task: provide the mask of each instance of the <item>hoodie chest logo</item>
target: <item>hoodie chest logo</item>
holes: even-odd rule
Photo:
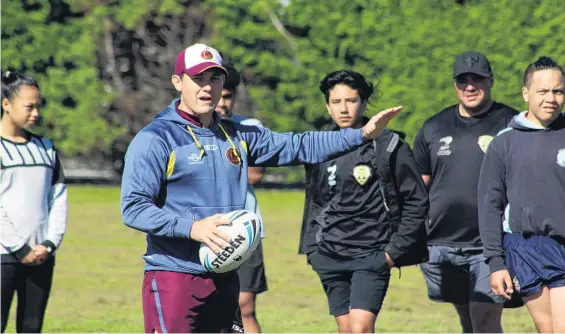
[[[200,155],[196,153],[190,153],[192,154],[188,154],[188,158],[189,162],[190,165],[197,164],[202,164],[204,163]]]
[[[241,163],[240,162],[239,159],[234,150],[233,147],[229,147],[226,151],[225,154],[226,158],[232,165],[237,166]]]
[[[359,165],[354,167],[353,171],[353,175],[356,181],[361,185],[363,185],[371,178],[372,174],[372,169],[367,165]]]
[[[211,145],[204,145],[205,150],[208,151],[216,151],[218,148],[218,146],[213,144]]]
[[[484,135],[479,137],[478,136],[478,141],[477,143],[483,152],[484,153],[486,153],[488,147],[493,139],[493,136],[488,135]]]
[[[558,150],[557,159],[557,164],[560,166],[565,168],[565,148]]]

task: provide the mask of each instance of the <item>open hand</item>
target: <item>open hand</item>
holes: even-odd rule
[[[190,238],[197,241],[205,243],[209,247],[216,253],[218,253],[229,245],[230,237],[227,233],[218,228],[219,225],[228,225],[230,222],[225,214],[216,214],[214,215],[193,223],[190,233]]]
[[[510,274],[509,274],[508,270],[504,269],[505,270],[501,270],[491,273],[490,277],[491,287],[494,294],[503,296],[505,299],[510,300],[512,296],[510,296],[513,292],[513,285]]]
[[[393,118],[400,113],[404,106],[398,106],[396,107],[390,108],[380,112],[371,118],[362,130],[363,137],[367,140],[374,140],[377,136],[381,134],[384,129]]]

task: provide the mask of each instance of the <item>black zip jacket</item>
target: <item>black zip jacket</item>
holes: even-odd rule
[[[321,164],[306,166],[306,195],[300,243],[299,253],[310,253],[317,249],[333,257],[351,258],[363,256],[378,249],[384,249],[398,267],[425,262],[428,258],[426,230],[425,224],[429,207],[427,190],[422,180],[409,145],[392,132],[386,130],[377,139],[345,155]]]

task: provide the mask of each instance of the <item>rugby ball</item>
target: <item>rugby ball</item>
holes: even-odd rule
[[[236,269],[249,259],[258,246],[262,235],[262,223],[255,213],[245,210],[238,210],[226,214],[230,222],[228,225],[217,226],[232,237],[228,247],[224,248],[220,253],[216,254],[205,243],[201,243],[199,251],[199,257],[201,263],[207,271],[217,273],[225,273]]]

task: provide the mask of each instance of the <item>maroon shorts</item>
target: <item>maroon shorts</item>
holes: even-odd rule
[[[230,332],[238,310],[239,283],[237,274],[233,272],[224,274],[202,275],[164,271],[145,271],[142,290],[145,333],[151,333],[155,331],[162,333],[183,333],[206,332],[223,333]]]

